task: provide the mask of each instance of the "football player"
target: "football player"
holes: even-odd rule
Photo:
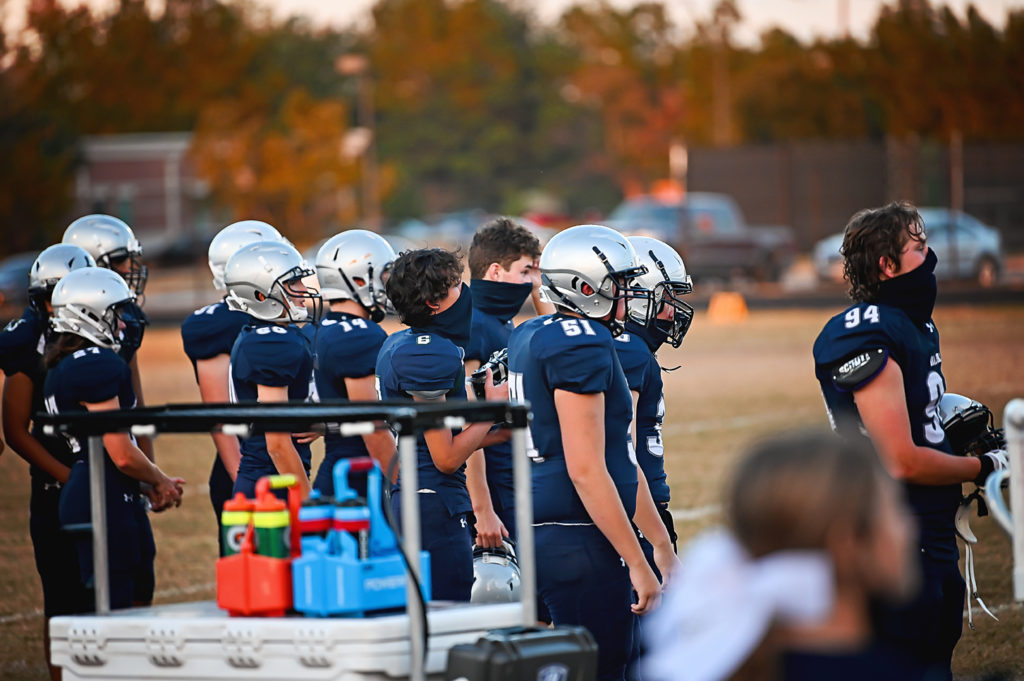
[[[242,328],[254,320],[242,311],[230,309],[222,296],[220,301],[200,308],[188,316],[182,323],[181,330],[184,351],[192,363],[202,403],[225,403],[229,401],[229,366],[232,347]],[[215,289],[226,292],[224,273],[227,260],[243,246],[260,241],[280,241],[282,237],[276,228],[264,222],[253,220],[244,220],[227,225],[212,239],[208,251],[208,259]],[[241,455],[238,437],[216,432],[211,434],[217,451],[209,477],[209,495],[217,520],[221,555],[224,549],[220,521],[223,504],[231,497]]]
[[[585,625],[598,641],[598,679],[623,679],[632,644],[634,614],[646,613],[657,605],[661,585],[645,558],[630,520],[634,520],[654,545],[656,564],[667,574],[675,560],[671,543],[637,466],[630,436],[633,402],[614,348],[613,336],[622,332],[627,300],[649,298],[649,291],[632,286],[632,280],[645,271],[625,237],[605,227],[584,224],[558,233],[545,247],[539,263],[547,297],[559,311],[524,322],[509,337],[509,386],[511,399],[532,404],[529,450],[532,465],[538,596],[555,624]]]
[[[49,414],[61,414],[134,408],[135,402],[130,370],[117,351],[124,323],[119,315],[135,296],[117,273],[99,267],[83,267],[68,273],[57,283],[52,295],[53,316],[49,322],[53,333],[46,346],[45,406]],[[167,477],[137,446],[129,433],[111,432],[102,437],[106,455],[106,503],[110,574],[110,606],[114,609],[149,604],[153,597],[155,544],[142,496],[146,494],[154,511],[180,505],[184,479]],[[59,518],[65,528],[90,524],[89,462],[86,444],[69,435],[68,444],[76,459],[60,497]],[[80,532],[76,538],[82,583],[89,585],[93,582],[92,536]]]
[[[664,448],[662,429],[666,409],[660,365],[655,354],[666,342],[676,349],[680,346],[692,322],[694,309],[681,298],[693,292],[693,286],[682,259],[675,250],[663,242],[649,237],[634,236],[628,238],[637,253],[639,262],[647,268],[647,272],[636,280],[639,285],[652,291],[652,310],[647,324],[638,323],[631,317],[626,320],[626,332],[618,337],[615,347],[633,397],[634,409],[634,441],[638,463],[647,481],[657,509],[675,548],[677,536],[669,507],[670,491],[664,466]],[[638,317],[644,317],[644,303],[632,303],[631,310]],[[645,540],[645,552],[652,555]]]
[[[303,402],[311,398],[313,357],[308,340],[296,324],[307,320],[311,316],[306,304],[307,299],[316,307],[320,299],[318,292],[306,288],[302,278],[315,274],[291,244],[276,240],[255,242],[243,247],[227,260],[224,275],[228,307],[251,315],[254,321],[240,332],[231,351],[229,367],[231,401],[268,403]],[[279,474],[294,474],[302,499],[310,492],[309,475],[311,463],[310,438],[279,432],[269,432],[264,434],[253,434],[241,441],[241,457],[233,491],[253,498],[257,481],[263,476]]]
[[[536,309],[552,306],[539,300],[539,273],[537,263],[541,250],[539,240],[527,230],[505,216],[485,224],[474,236],[468,254],[468,263],[471,277],[472,319],[469,345],[466,350],[465,370],[468,377],[497,351],[507,348],[509,336],[514,326],[512,320],[528,297],[532,295]],[[466,477],[475,517],[476,545],[484,547],[500,547],[504,536],[515,538],[514,492],[510,443],[504,442],[474,453],[467,462]]]
[[[919,556],[924,583],[920,595],[909,606],[886,613],[879,621],[884,642],[899,646],[926,665],[941,665],[949,679],[951,654],[961,634],[965,584],[959,572],[954,523],[963,481],[983,482],[994,469],[1005,466],[1005,455],[998,451],[975,457],[953,456],[936,408],[945,390],[938,330],[931,316],[936,298],[935,253],[927,247],[925,227],[916,209],[906,202],[898,202],[856,213],[846,227],[842,249],[845,275],[854,304],[828,321],[814,343],[815,368],[834,430],[846,438],[869,437],[892,475],[902,482],[919,527]]]
[[[378,354],[387,334],[379,325],[386,315],[388,302],[383,279],[396,255],[388,242],[373,232],[355,229],[343,232],[327,240],[316,254],[316,269],[321,295],[327,306],[326,314],[317,327],[312,323],[303,329],[311,338],[317,360],[314,373],[317,396],[322,400],[346,400],[369,401],[376,400],[375,371]],[[372,456],[387,474],[396,449],[393,435],[386,429],[360,436],[345,436],[328,432],[324,439],[325,453],[312,486],[326,496],[334,496],[334,465],[343,458]],[[357,485],[357,492],[366,497],[364,486]]]
[[[30,464],[31,488],[29,525],[37,571],[40,576],[44,601],[44,647],[51,678],[59,678],[60,668],[49,664],[49,617],[85,612],[93,608],[93,594],[81,583],[76,548],[70,536],[62,531],[58,513],[61,489],[68,479],[74,458],[63,438],[45,436],[33,422],[33,415],[44,410],[43,399],[45,373],[42,356],[51,309],[51,296],[56,283],[71,270],[95,266],[95,260],[80,247],[57,243],[41,252],[30,269],[28,295],[29,303],[20,319],[11,322],[0,334],[0,365],[6,377],[3,390],[2,410],[4,435],[13,450]]]
[[[454,253],[435,248],[403,252],[393,263],[386,285],[387,294],[401,319],[409,328],[393,334],[384,342],[376,363],[381,399],[409,399],[419,402],[440,402],[466,399],[464,355],[469,339],[471,320],[471,293],[461,281],[462,264]],[[473,423],[460,432],[443,429],[427,431],[417,438],[418,484],[422,545],[430,554],[433,599],[470,601],[473,580],[472,538],[467,516],[472,510],[464,472],[465,462],[476,449],[507,436],[507,430],[490,437],[491,422]],[[487,400],[505,400],[508,384],[494,387],[490,370],[485,385]],[[401,519],[400,475],[391,500],[396,517]]]
[[[143,294],[148,275],[147,268],[141,262],[142,248],[133,231],[125,222],[113,216],[102,214],[90,214],[74,220],[66,229],[62,239],[62,243],[77,245],[91,254],[98,266],[112,270],[120,274],[134,294],[132,301],[121,310],[121,318],[124,323],[119,352],[131,368],[133,387],[138,406],[145,405],[136,353],[141,345],[149,321],[138,300]],[[153,461],[153,442],[147,437],[139,437],[138,442],[141,449]]]
[[[662,428],[666,409],[660,364],[655,353],[668,341],[673,347],[679,347],[692,321],[694,309],[681,298],[693,291],[691,279],[679,254],[665,243],[649,237],[628,237],[647,273],[637,278],[636,283],[652,292],[650,315],[646,307],[648,301],[637,301],[630,304],[630,312],[641,318],[650,318],[646,325],[627,317],[625,325],[626,332],[618,336],[614,345],[633,399],[633,441],[639,466],[646,480],[659,515],[675,550],[677,537],[672,516],[669,510],[670,491],[665,470]],[[637,618],[629,676],[633,676],[634,664],[642,654],[639,617]],[[641,537],[641,545],[649,563],[659,579],[664,579],[654,560],[654,548],[646,537]]]

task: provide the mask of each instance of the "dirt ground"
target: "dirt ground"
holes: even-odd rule
[[[664,375],[668,412],[666,420],[666,463],[673,494],[672,509],[695,510],[691,518],[677,523],[684,540],[718,520],[714,509],[732,467],[746,445],[770,433],[789,428],[827,425],[823,404],[813,374],[810,345],[826,319],[837,310],[755,311],[743,323],[713,324],[699,314],[682,348],[661,353],[664,367],[682,367]],[[168,435],[156,440],[157,458],[164,470],[189,480],[185,501],[179,510],[152,516],[157,543],[157,601],[173,602],[213,598],[216,523],[207,495],[206,480],[214,450],[208,435]],[[41,681],[47,677],[42,662],[41,596],[28,533],[28,466],[9,450],[0,457],[0,479],[7,481],[0,507],[0,679]],[[999,421],[1006,402],[1024,394],[1024,307],[939,307],[934,317],[942,334],[943,364],[948,390],[968,395],[989,405]],[[972,524],[981,541],[976,556],[978,579],[985,602],[998,611],[999,623],[975,611],[977,631],[965,631],[953,665],[959,679],[1024,678],[1022,609],[1012,604],[1010,544],[990,519],[984,517]],[[146,402],[153,404],[196,401],[198,393],[176,329],[151,329],[140,354]]]

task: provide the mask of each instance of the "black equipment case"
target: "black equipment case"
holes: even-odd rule
[[[580,626],[562,626],[553,628],[527,627],[512,627],[492,630],[473,644],[462,644],[452,647],[449,652],[446,676],[446,681],[592,681],[596,678],[597,664],[597,644],[588,630]]]

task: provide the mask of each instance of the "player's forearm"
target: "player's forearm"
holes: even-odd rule
[[[980,460],[975,457],[965,457],[955,456],[930,448],[911,445],[906,445],[901,449],[883,457],[891,473],[895,478],[909,483],[923,485],[942,485],[957,484],[973,480],[979,475],[981,468]]]
[[[62,483],[67,481],[70,473],[70,468],[59,461],[37,440],[26,429],[16,428],[9,428],[5,417],[4,430],[4,438],[12,450],[31,465],[43,471]]]
[[[15,452],[29,463],[44,471],[61,482],[66,482],[71,470],[55,458],[30,432],[34,386],[31,379],[25,373],[17,372],[7,377],[4,382],[2,404],[2,424],[4,436],[8,444]]]
[[[570,476],[574,486],[587,512],[597,527],[612,545],[628,567],[633,568],[640,565],[646,565],[646,560],[632,527],[618,496],[618,491],[606,469],[590,468]]]
[[[492,424],[488,422],[472,424],[453,437],[448,430],[444,429],[428,431],[424,434],[433,463],[442,473],[451,474],[458,470],[481,445]]]
[[[671,550],[671,539],[663,522],[653,499],[645,476],[641,468],[637,465],[637,475],[638,479],[636,503],[636,509],[634,513],[633,520],[644,536],[654,547]]]
[[[283,474],[290,474],[295,476],[302,498],[308,497],[310,485],[303,463],[291,440],[291,434],[285,433],[266,433],[266,438],[268,453],[278,473]]]
[[[478,515],[488,512],[493,512],[493,506],[486,478],[486,464],[483,450],[476,450],[467,460],[465,473],[467,489],[470,497],[474,513]]]
[[[390,430],[382,429],[362,436],[365,445],[369,454],[377,463],[386,476],[390,476],[393,483],[397,476],[397,466],[393,463],[397,450],[395,439]]]
[[[127,434],[121,433],[108,433],[103,436],[103,443],[111,459],[120,471],[137,480],[156,486],[163,482],[165,477],[158,467],[132,442]]]
[[[219,458],[232,480],[236,479],[237,473],[239,466],[241,455],[238,439],[234,436],[226,435],[222,433],[212,433],[212,438],[217,449]]]

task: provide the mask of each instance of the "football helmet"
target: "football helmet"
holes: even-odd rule
[[[256,220],[242,220],[231,224],[220,230],[211,241],[208,250],[208,258],[209,266],[213,276],[213,282],[216,289],[222,291],[226,290],[224,279],[225,266],[230,257],[242,247],[258,241],[276,241],[284,239],[277,229],[268,223]]]
[[[45,311],[45,303],[49,301],[54,288],[58,281],[71,271],[84,267],[95,267],[96,263],[93,257],[81,247],[70,244],[59,243],[49,246],[40,253],[35,260],[29,272],[28,298],[30,302],[38,311]]]
[[[540,258],[541,279],[543,292],[553,304],[607,324],[615,336],[623,331],[623,324],[614,318],[617,301],[623,299],[636,301],[650,309],[650,291],[635,284],[634,280],[647,271],[638,261],[634,248],[624,236],[609,228],[597,225],[580,225],[561,231],[549,241]]]
[[[230,309],[242,311],[260,320],[301,322],[310,318],[309,311],[304,303],[296,303],[294,299],[308,299],[313,302],[315,315],[320,299],[319,291],[305,287],[301,280],[315,273],[294,247],[282,241],[260,241],[244,246],[229,258],[225,266],[224,281],[228,293],[225,299]]]
[[[474,547],[474,578],[471,590],[471,603],[507,603],[519,601],[521,580],[519,568],[513,545],[506,538],[500,547]]]
[[[674,347],[679,347],[691,325],[694,313],[694,308],[680,298],[693,292],[692,281],[679,254],[667,244],[651,237],[632,236],[627,238],[635,250],[640,262],[648,271],[637,279],[637,284],[651,291],[651,310],[644,309],[642,301],[630,301],[630,316],[638,320],[649,319],[648,324],[656,327],[667,335],[667,341]],[[673,307],[673,318],[669,320],[656,318],[665,305]]]
[[[125,280],[137,296],[142,296],[148,274],[147,268],[141,263],[142,249],[131,228],[123,221],[113,216],[102,214],[91,214],[76,219],[67,228],[62,239],[62,243],[80,246],[92,255],[98,266],[117,271]],[[125,262],[129,263],[127,272],[119,269]]]
[[[118,327],[121,308],[135,300],[135,296],[123,278],[116,272],[101,267],[81,267],[70,272],[58,281],[53,290],[51,301],[54,310],[49,323],[54,332],[75,334],[104,347],[119,351],[121,343],[121,334]]]
[[[377,234],[366,230],[355,229],[342,232],[328,239],[318,251],[315,264],[323,299],[328,301],[349,299],[358,302],[369,314],[373,321],[380,322],[386,314],[388,302],[382,277],[389,268],[396,255],[390,244]]]
[[[946,392],[938,402],[937,411],[941,423],[954,454],[965,456],[980,455],[992,450],[1005,449],[1006,445],[1004,429],[994,428],[994,420],[992,412],[983,404],[959,394]]]

